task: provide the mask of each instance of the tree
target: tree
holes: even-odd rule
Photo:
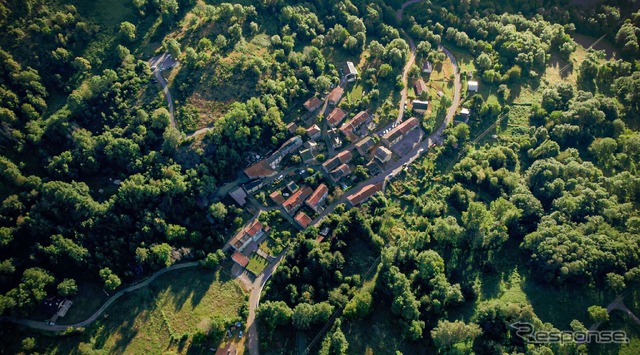
[[[344,309],[344,316],[348,318],[362,318],[369,314],[372,301],[372,297],[370,293],[365,291],[361,291],[356,294],[347,304]]]
[[[135,40],[136,36],[136,27],[132,23],[125,21],[120,24],[119,31],[120,36],[125,40],[129,42]]]
[[[181,50],[180,45],[176,39],[172,38],[169,39],[164,41],[163,42],[163,46],[165,50],[169,52],[174,58],[179,58],[181,53]]]
[[[345,336],[340,327],[339,320],[336,324],[336,330],[332,333],[328,333],[322,343],[321,348],[318,354],[323,355],[342,355],[347,354],[348,349],[349,345],[347,340]]]
[[[78,289],[75,280],[71,279],[64,279],[63,281],[59,283],[57,287],[58,293],[60,296],[65,297],[70,297],[75,295]]]
[[[27,337],[22,340],[22,348],[25,352],[29,353],[33,351],[35,349],[36,343],[35,339],[32,337]]]
[[[595,305],[588,307],[588,312],[591,318],[594,322],[600,323],[605,322],[609,320],[609,315],[607,309],[603,307]]]
[[[111,292],[118,288],[121,284],[121,280],[120,279],[110,268],[106,267],[106,268],[101,269],[99,273],[101,278],[102,278],[105,285],[105,289],[109,292]]]
[[[209,208],[209,212],[216,221],[220,222],[224,221],[224,220],[228,213],[226,206],[221,202],[219,202],[212,204]]]
[[[488,54],[484,53],[482,53],[477,57],[476,62],[479,68],[484,71],[489,69],[493,66],[491,58]]]
[[[54,282],[55,278],[47,271],[41,268],[29,268],[24,271],[21,281],[17,289],[13,289],[7,293],[7,297],[11,298],[19,308],[28,309],[39,303],[45,298],[47,294],[46,290],[47,286]]]
[[[152,259],[155,261],[156,265],[163,267],[167,267],[171,265],[173,261],[171,255],[172,247],[166,243],[162,243],[151,246],[150,250]]]
[[[225,257],[225,256],[224,252],[220,249],[219,249],[214,253],[208,253],[206,257],[202,261],[201,259],[200,264],[203,268],[210,269],[215,269]]]
[[[260,304],[258,311],[258,314],[262,322],[266,323],[268,327],[272,332],[276,327],[287,325],[292,320],[293,312],[289,306],[285,302],[281,301],[267,301]]]
[[[619,294],[620,293],[626,288],[624,276],[614,273],[608,273],[606,276],[606,281],[607,287],[608,287],[615,292]]]
[[[464,322],[457,320],[453,322],[440,320],[436,328],[431,331],[431,335],[436,345],[440,348],[446,350],[450,349],[454,345],[460,343],[466,343],[473,340],[483,332],[478,325],[473,323],[469,324],[465,324]]]
[[[302,330],[309,329],[314,320],[314,307],[307,303],[299,303],[294,309],[292,315],[292,320],[294,327]]]

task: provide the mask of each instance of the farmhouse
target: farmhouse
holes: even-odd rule
[[[429,102],[427,101],[417,100],[413,100],[412,102],[412,106],[414,110],[427,110],[428,108]]]
[[[420,96],[422,93],[427,91],[427,88],[425,83],[421,78],[414,83],[414,89],[416,96]]]

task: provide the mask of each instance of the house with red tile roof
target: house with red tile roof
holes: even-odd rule
[[[313,97],[306,101],[303,105],[304,106],[306,110],[310,112],[315,110],[321,106],[323,102],[318,98],[319,97],[314,96]]]
[[[330,172],[340,165],[349,163],[353,159],[353,154],[348,150],[343,150],[334,157],[328,160],[322,164],[323,169],[328,173]]]
[[[416,117],[412,117],[409,119],[404,121],[390,131],[382,137],[382,142],[389,147],[394,145],[403,138],[409,133],[415,129],[419,127],[419,121]]]
[[[345,111],[337,107],[331,111],[327,117],[327,122],[330,127],[335,127],[344,119],[346,115]]]
[[[325,184],[320,184],[316,189],[309,197],[304,203],[311,208],[311,209],[317,213],[319,213],[319,208],[321,203],[327,198],[329,190]]]
[[[364,187],[359,191],[347,197],[347,201],[349,202],[351,206],[356,206],[366,201],[378,192],[382,191],[383,183],[378,183],[376,184],[370,184]]]
[[[344,93],[344,89],[342,87],[338,86],[337,87],[333,89],[330,93],[328,97],[328,102],[329,104],[334,106],[338,104],[342,97]]]
[[[368,113],[366,111],[362,111],[357,114],[351,119],[346,122],[340,127],[340,131],[348,138],[352,141],[355,141],[357,138],[353,132],[355,130],[360,126],[366,122],[369,117]]]
[[[312,222],[312,220],[308,215],[301,211],[302,212],[298,212],[294,218],[295,221],[304,229],[306,229]]]
[[[237,251],[235,251],[232,256],[232,260],[239,265],[243,267],[245,267],[247,266],[249,262],[249,258]]]
[[[269,195],[270,197],[273,201],[275,203],[278,205],[282,205],[283,204],[285,200],[280,190],[275,190],[277,191],[274,191]]]
[[[301,207],[305,200],[313,191],[310,187],[304,187],[299,189],[288,198],[283,204],[283,206],[287,213],[291,214]]]

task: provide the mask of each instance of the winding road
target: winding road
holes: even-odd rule
[[[329,214],[340,204],[345,203],[348,196],[367,185],[387,181],[391,175],[395,176],[407,165],[412,163],[434,144],[442,144],[442,135],[445,129],[453,120],[460,101],[461,83],[457,62],[451,53],[444,47],[440,47],[452,62],[455,74],[454,91],[454,97],[445,119],[441,126],[425,139],[421,136],[419,141],[408,154],[396,161],[389,163],[384,171],[348,190],[339,198],[333,201],[313,222],[313,226],[318,226],[324,218]],[[121,290],[108,299],[95,313],[85,320],[71,325],[57,325],[49,326],[43,321],[38,321],[8,317],[1,317],[0,320],[19,324],[35,329],[58,332],[67,330],[69,328],[81,328],[93,323],[109,306],[124,294],[147,286],[158,277],[170,271],[197,266],[199,262],[190,262],[175,265],[157,272],[144,281]],[[264,286],[275,271],[288,250],[284,249],[253,282],[249,300],[249,316],[247,320],[247,340],[246,347],[251,355],[259,355],[259,338],[255,319],[261,293]],[[398,121],[402,121],[408,89],[407,84],[408,72],[415,61],[415,45],[412,38],[402,29],[403,34],[408,41],[411,49],[411,53],[403,71],[404,88],[401,97]],[[160,84],[168,102],[172,127],[176,128],[174,117],[174,105],[165,79],[160,75],[160,71],[156,68],[154,74]],[[405,7],[423,1],[421,0],[411,0],[404,3],[396,13],[397,19],[401,20]],[[187,138],[205,133],[212,128],[204,128],[189,134]],[[229,184],[229,188],[236,186],[237,181]],[[260,211],[269,210],[260,206]],[[291,168],[286,171],[299,169]]]
[[[66,325],[57,325],[49,326],[46,321],[39,321],[24,319],[19,319],[11,317],[1,317],[0,320],[22,325],[26,326],[30,328],[56,332],[64,331],[71,327],[72,328],[82,328],[94,322],[109,306],[119,298],[126,293],[134,291],[147,286],[158,277],[168,272],[181,269],[194,267],[200,264],[197,262],[189,262],[187,263],[177,264],[159,271],[140,283],[135,284],[119,291],[108,299],[97,311],[88,318],[83,321],[74,324]]]
[[[401,98],[399,104],[399,110],[398,117],[396,121],[398,124],[402,121],[404,116],[405,106],[407,100],[408,94],[408,73],[412,66],[415,62],[416,56],[416,47],[414,42],[412,38],[401,28],[401,32],[406,39],[408,43],[410,48],[410,52],[408,60],[403,69],[402,80],[404,87],[401,93]],[[400,23],[402,20],[402,18],[405,8],[410,5],[421,2],[423,0],[411,0],[402,4],[401,8],[397,10],[396,14],[396,18]]]
[[[452,123],[461,99],[461,84],[460,71],[456,60],[452,53],[443,46],[438,47],[448,56],[453,66],[455,75],[454,82],[454,95],[451,107],[449,108],[444,121],[431,135],[414,146],[410,152],[403,157],[396,161],[388,163],[387,167],[383,172],[364,181],[352,188],[344,192],[342,196],[331,203],[312,223],[315,226],[319,226],[323,219],[335,209],[340,204],[347,202],[347,197],[367,185],[374,184],[387,181],[390,177],[395,176],[407,165],[412,163],[434,144],[442,144],[443,140],[442,136],[446,127]],[[400,19],[405,8],[423,0],[411,0],[404,3],[401,8],[396,14]],[[402,120],[404,101],[400,101],[400,112],[399,121]],[[406,76],[405,79],[405,90],[402,91],[406,93]],[[414,42],[407,36],[411,44]]]

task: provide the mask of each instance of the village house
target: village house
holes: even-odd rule
[[[348,82],[352,82],[356,80],[357,80],[358,74],[357,70],[353,62],[349,61],[346,62],[345,73],[345,77]]]
[[[414,83],[414,89],[416,96],[420,96],[422,93],[427,91],[427,87],[425,83],[421,78]]]
[[[348,196],[347,200],[352,207],[360,204],[366,201],[378,192],[382,191],[383,184],[381,182],[376,184],[370,184],[364,187],[359,191]]]
[[[317,213],[320,213],[319,209],[320,205],[328,196],[329,188],[324,184],[320,184],[316,189],[309,197],[304,203],[311,208],[311,209]]]
[[[283,204],[285,211],[291,215],[302,205],[307,197],[311,194],[313,190],[309,187],[304,187],[299,189],[286,200]]]
[[[341,99],[343,94],[344,94],[344,90],[342,87],[338,86],[337,87],[333,89],[330,93],[328,97],[328,103],[333,106],[337,105]]]
[[[415,110],[420,111],[424,111],[428,109],[429,102],[427,101],[417,100],[413,100],[412,103],[412,108]]]
[[[353,159],[353,154],[348,150],[344,150],[339,153],[334,157],[328,160],[322,164],[323,170],[328,173],[333,170],[340,165],[349,163]]]
[[[272,201],[278,205],[282,205],[283,204],[285,200],[280,190],[275,190],[277,191],[274,191],[269,195]]]
[[[416,117],[412,117],[409,119],[404,121],[390,131],[382,137],[382,142],[388,147],[393,146],[409,133],[418,127],[419,127],[419,121]]]
[[[433,66],[431,62],[426,60],[425,60],[423,61],[422,62],[422,72],[428,74],[432,73],[433,69]]]
[[[305,213],[301,211],[299,212],[298,212],[294,218],[295,221],[304,229],[305,229],[312,223],[312,219]]]
[[[327,122],[330,127],[335,127],[344,119],[346,115],[345,111],[337,107],[331,111],[327,117]]]
[[[355,144],[355,146],[357,150],[361,156],[366,156],[374,145],[375,144],[372,138],[370,137],[366,137]]]
[[[330,177],[336,182],[342,178],[348,175],[352,172],[350,168],[347,164],[343,164],[338,167],[332,171],[330,173]]]
[[[314,96],[313,97],[306,101],[303,105],[307,111],[311,112],[315,110],[321,106],[323,102],[318,98],[318,97]]]
[[[265,234],[264,227],[256,218],[247,228],[240,233],[236,234],[232,240],[230,241],[230,245],[237,251],[242,251],[248,244],[252,242],[256,242]]]
[[[306,131],[307,136],[311,139],[315,139],[313,140],[320,138],[321,134],[321,130],[319,126],[316,124],[312,125],[314,126],[309,127]]]
[[[247,195],[244,189],[240,187],[238,187],[229,192],[229,194],[239,206],[243,207],[246,203],[246,199]]]
[[[366,111],[362,111],[357,114],[351,119],[346,122],[340,127],[340,131],[351,141],[355,141],[357,138],[353,132],[355,130],[359,127],[366,122],[369,117],[368,113]]]
[[[382,146],[379,146],[375,151],[375,158],[379,160],[381,163],[385,163],[391,160],[392,154],[392,152],[388,149]]]
[[[471,92],[477,92],[479,88],[479,85],[477,81],[468,81],[468,91]]]

